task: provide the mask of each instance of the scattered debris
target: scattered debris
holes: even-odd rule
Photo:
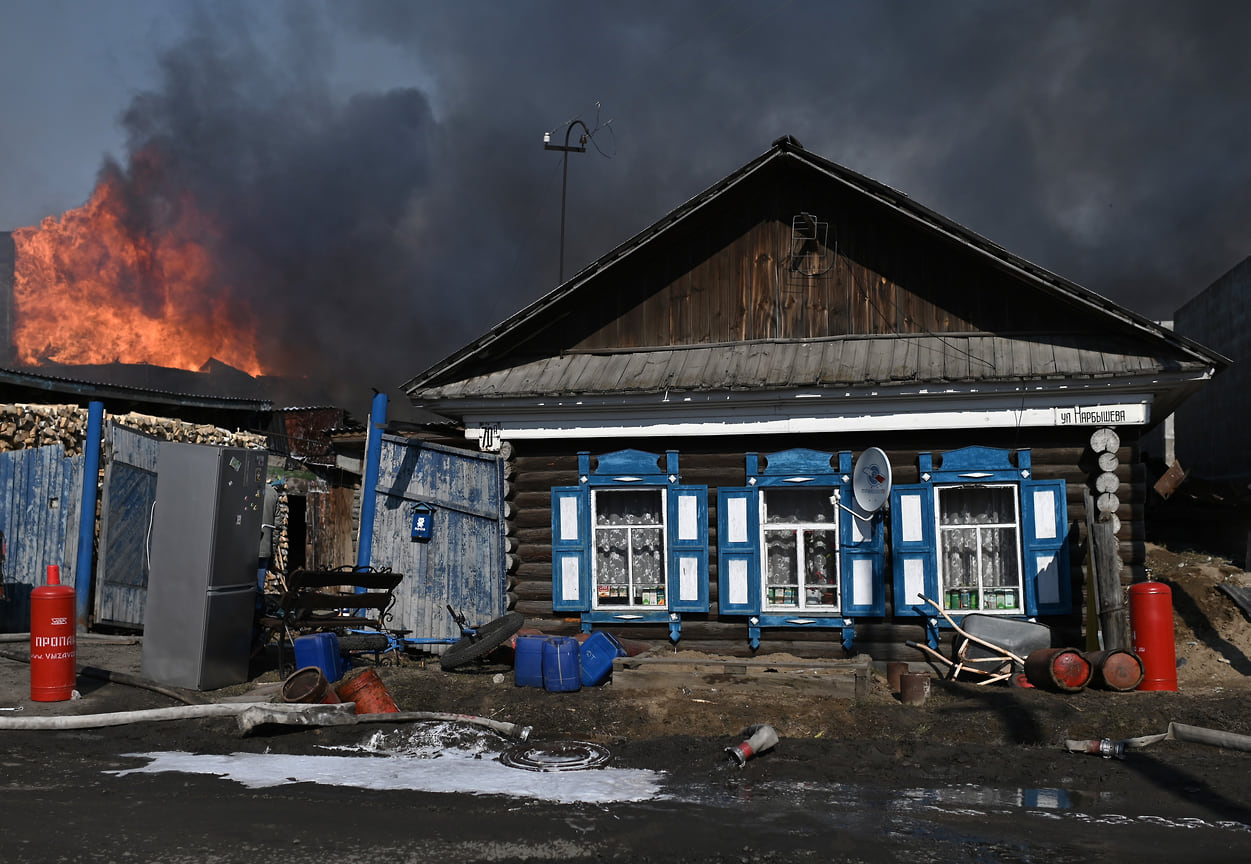
[[[725,748],[725,752],[729,758],[741,767],[751,758],[772,748],[778,743],[778,736],[776,731],[772,726],[765,724],[758,724],[747,728],[742,734],[747,738],[738,745]]]

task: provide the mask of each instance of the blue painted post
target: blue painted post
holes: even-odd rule
[[[381,436],[386,424],[387,398],[385,394],[379,393],[375,395],[371,408],[365,456],[365,470],[362,491],[361,510],[358,543],[357,568],[366,568],[370,566],[372,537],[376,505],[375,487],[378,479],[381,448]]]
[[[77,629],[83,631],[88,629],[92,581],[98,479],[104,406],[100,401],[89,402],[87,435],[84,441],[84,462],[78,545],[75,573],[76,609]]]

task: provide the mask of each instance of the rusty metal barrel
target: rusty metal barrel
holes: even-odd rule
[[[1111,649],[1097,652],[1087,652],[1082,655],[1085,660],[1090,663],[1092,672],[1090,686],[1097,688],[1125,692],[1135,690],[1143,680],[1145,672],[1141,659],[1133,652],[1121,649]]]
[[[1091,664],[1074,648],[1049,648],[1032,651],[1025,659],[1024,668],[1028,682],[1038,688],[1064,692],[1075,692],[1084,688],[1091,679],[1092,669]]]
[[[900,676],[900,694],[901,702],[906,705],[924,705],[931,691],[931,677],[928,673],[916,672],[903,672]]]

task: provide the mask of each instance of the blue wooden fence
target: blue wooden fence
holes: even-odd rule
[[[406,575],[398,590],[392,626],[410,631],[409,639],[456,639],[460,633],[447,611],[447,604],[464,613],[471,623],[481,623],[504,614],[506,602],[506,579],[504,553],[504,496],[503,463],[497,454],[469,451],[393,436],[383,436],[378,478],[374,492],[377,496],[370,560],[374,567],[387,566]],[[419,504],[427,505],[432,524],[428,541],[413,540],[413,512]]]

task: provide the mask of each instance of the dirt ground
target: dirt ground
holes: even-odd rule
[[[513,686],[509,668],[487,666],[471,672],[442,673],[435,662],[378,670],[399,703],[418,710],[455,710],[528,724],[554,737],[575,737],[605,743],[680,735],[732,737],[751,723],[770,722],[783,737],[870,740],[924,739],[932,743],[1061,745],[1066,738],[1125,738],[1163,731],[1170,720],[1251,735],[1247,698],[1251,693],[1251,623],[1217,586],[1222,582],[1251,587],[1251,576],[1227,561],[1204,554],[1151,547],[1149,558],[1152,578],[1169,585],[1173,593],[1178,692],[1112,692],[1087,689],[1071,695],[935,679],[930,697],[921,709],[902,705],[880,669],[875,670],[867,696],[852,700],[830,699],[815,692],[793,691],[785,698],[693,684],[665,691],[614,691],[611,685],[563,694]],[[661,656],[702,656],[663,647],[652,649]],[[973,722],[947,722],[941,717],[964,716]],[[779,662],[792,658],[769,655]]]
[[[725,682],[722,686],[693,678],[689,685],[660,690],[615,690],[611,684],[566,694],[515,686],[509,665],[483,664],[466,671],[442,672],[435,657],[407,657],[376,669],[401,709],[473,714],[528,725],[544,738],[568,737],[608,744],[676,736],[732,738],[752,723],[770,723],[784,739],[918,740],[941,744],[1014,744],[1060,746],[1066,738],[1126,738],[1162,731],[1172,720],[1251,736],[1251,714],[1246,709],[1251,691],[1251,622],[1217,586],[1222,582],[1251,587],[1251,576],[1226,560],[1199,553],[1152,547],[1147,561],[1152,577],[1169,585],[1173,593],[1178,692],[1114,692],[1086,689],[1070,695],[941,679],[944,669],[936,668],[931,695],[924,706],[904,706],[888,686],[883,669],[875,668],[866,696],[854,699],[832,699],[817,690],[797,689],[778,696]],[[88,713],[175,704],[166,696],[81,675],[79,686],[86,699],[57,703],[34,703],[29,700],[27,667],[10,659],[0,661],[0,707],[23,707],[24,713]],[[139,675],[142,646],[130,639],[98,637],[79,642],[79,666]],[[281,677],[274,662],[260,661],[250,682],[203,695],[209,700],[232,698]],[[703,657],[660,643],[650,653],[670,657]],[[0,644],[0,654],[26,655],[24,642]],[[769,655],[779,662],[792,658]]]
[[[1152,578],[1169,585],[1173,593],[1178,692],[1114,692],[1086,689],[1072,695],[943,680],[944,669],[935,668],[931,695],[924,706],[904,706],[887,685],[884,670],[876,667],[865,697],[834,700],[816,690],[758,693],[729,681],[720,686],[693,678],[690,685],[661,690],[615,690],[611,684],[566,694],[515,686],[510,666],[483,664],[466,671],[442,672],[435,657],[412,656],[376,669],[401,709],[472,714],[528,725],[544,738],[574,738],[608,744],[676,736],[732,738],[752,723],[770,723],[784,739],[919,740],[939,744],[1013,744],[1059,746],[1068,738],[1125,738],[1161,732],[1172,720],[1251,736],[1251,714],[1246,709],[1251,691],[1251,622],[1217,586],[1222,582],[1251,587],[1251,576],[1226,560],[1199,553],[1152,546],[1147,560]],[[85,699],[58,703],[30,702],[28,668],[11,659],[0,661],[0,707],[22,707],[26,717],[40,713],[89,713],[176,704],[163,695],[80,675],[79,688]],[[79,642],[79,666],[139,675],[142,648],[133,640],[96,637]],[[239,696],[254,686],[281,680],[275,663],[261,660],[250,683],[202,695],[211,701]],[[661,643],[651,650],[660,657],[701,657]],[[0,644],[0,654],[18,658],[28,653],[23,642]],[[792,658],[769,655],[779,662]]]

